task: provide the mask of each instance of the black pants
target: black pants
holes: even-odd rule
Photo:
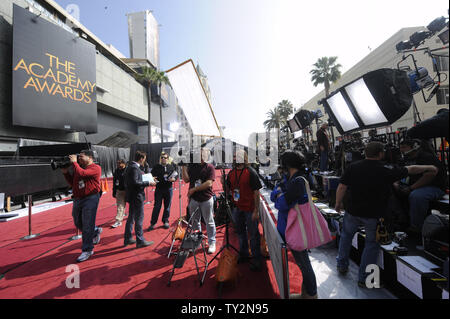
[[[144,202],[135,200],[130,202],[129,203],[129,214],[125,228],[124,241],[126,242],[132,238],[133,223],[134,225],[135,233],[137,243],[142,242],[145,240],[143,236],[143,231],[144,209]]]
[[[163,200],[164,202],[164,209],[162,218],[162,222],[165,223],[169,221],[171,202],[173,193],[173,189],[172,188],[166,189],[158,189],[158,187],[155,191],[155,201],[153,211],[152,213],[151,224],[152,225],[156,224],[159,216],[162,205]]]

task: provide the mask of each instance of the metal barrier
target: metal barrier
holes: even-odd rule
[[[280,294],[280,298],[285,299],[289,299],[289,282],[288,259],[286,244],[281,237],[272,218],[270,210],[262,195],[262,199],[260,202],[260,214],[261,222],[263,226],[264,234],[269,252],[270,258],[274,271]]]

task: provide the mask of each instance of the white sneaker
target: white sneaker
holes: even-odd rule
[[[209,243],[208,252],[207,250],[208,254],[212,254],[215,253],[216,249],[216,247],[215,242],[210,244]]]
[[[122,225],[122,223],[117,221],[110,227],[115,228],[116,228]]]
[[[92,251],[88,251],[90,252],[82,252],[82,254],[77,258],[77,262],[82,262],[90,258],[90,256],[92,256],[94,252]]]

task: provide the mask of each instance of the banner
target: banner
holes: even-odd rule
[[[50,22],[33,14],[19,6],[14,5],[13,18],[13,62],[12,66],[13,92],[13,125],[36,127],[72,131],[83,131],[89,133],[97,133],[96,73],[96,53],[95,46],[77,35],[73,34]]]

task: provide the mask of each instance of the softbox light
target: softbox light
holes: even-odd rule
[[[336,125],[336,127],[341,134],[359,130],[379,127],[392,124],[405,114],[411,106],[412,100],[412,94],[409,77],[405,71],[394,69],[380,69],[368,73],[333,92],[329,97],[321,101],[330,116]]]
[[[293,118],[287,122],[289,128],[291,132],[292,133],[296,132],[300,130],[301,130],[301,128],[297,122],[295,118],[295,117]]]
[[[314,117],[313,113],[307,110],[300,110],[300,111],[296,113],[294,117],[299,125],[301,130],[307,127],[311,124],[314,119]]]
[[[349,132],[360,128],[358,123],[351,111],[341,92],[337,92],[336,94],[327,99],[327,102],[331,111],[331,112],[339,125],[338,128],[341,133],[345,132]]]
[[[214,136],[221,137],[220,131],[213,111],[195,67],[192,60],[188,60],[165,72],[166,73],[177,97],[179,103],[195,135]]]

